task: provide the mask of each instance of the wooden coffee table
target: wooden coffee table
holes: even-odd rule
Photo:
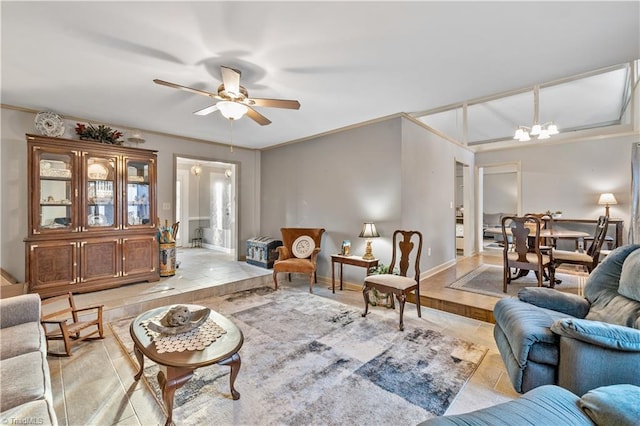
[[[238,352],[243,343],[243,335],[241,331],[232,321],[215,311],[211,311],[210,318],[227,332],[202,350],[158,353],[156,346],[141,324],[144,321],[167,312],[172,306],[165,306],[145,312],[134,319],[130,327],[130,333],[134,343],[134,350],[140,369],[135,376],[135,380],[139,380],[143,373],[144,367],[144,356],[158,364],[160,368],[157,379],[162,390],[162,398],[168,413],[166,425],[170,425],[172,421],[173,400],[176,389],[180,388],[192,377],[195,369],[213,364],[229,365],[231,369],[230,380],[230,387],[232,398],[237,401],[240,397],[240,393],[233,387],[241,365],[241,360]],[[204,308],[196,305],[187,305],[192,312]]]

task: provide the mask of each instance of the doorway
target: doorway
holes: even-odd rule
[[[478,197],[477,201],[478,211],[478,221],[481,225],[478,230],[479,251],[485,251],[491,249],[501,249],[499,242],[496,242],[494,236],[483,232],[485,228],[501,226],[500,219],[502,215],[521,215],[522,210],[521,189],[521,166],[519,162],[478,166]]]
[[[455,160],[455,186],[454,190],[455,234],[455,241],[456,257],[466,256],[470,256],[473,250],[472,225],[471,199],[472,195],[470,181],[469,165]]]
[[[180,225],[176,241],[178,247],[201,247],[225,252],[237,259],[237,172],[238,164],[222,162],[211,159],[189,157],[185,156],[175,156],[176,179],[175,186],[175,216]]]

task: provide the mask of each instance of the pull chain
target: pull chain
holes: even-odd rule
[[[231,125],[231,137],[230,148],[230,152],[233,153],[233,122],[236,120],[230,119]]]

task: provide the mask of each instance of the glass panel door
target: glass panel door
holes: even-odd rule
[[[86,158],[85,168],[86,178],[85,210],[86,224],[86,230],[110,228],[117,228],[119,225],[117,217],[116,193],[117,162],[117,158],[107,158],[88,155]]]
[[[144,225],[148,226],[152,223],[151,218],[151,210],[150,201],[151,197],[150,178],[150,172],[151,162],[144,160],[137,160],[128,158],[125,162],[125,173],[127,186],[126,197],[125,222],[127,227]]]
[[[39,213],[39,220],[34,220],[35,224],[39,231],[52,230],[64,230],[68,231],[76,225],[73,216],[74,189],[73,176],[74,153],[58,152],[40,152],[37,164],[37,173],[39,181],[38,187]]]

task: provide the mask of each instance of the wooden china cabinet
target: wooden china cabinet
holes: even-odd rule
[[[30,292],[36,292],[45,297],[71,292],[79,293],[115,287],[128,283],[159,280],[156,199],[156,169],[157,157],[155,151],[81,140],[72,140],[27,134],[28,156],[28,184],[30,193],[28,235],[26,239],[26,275]]]

